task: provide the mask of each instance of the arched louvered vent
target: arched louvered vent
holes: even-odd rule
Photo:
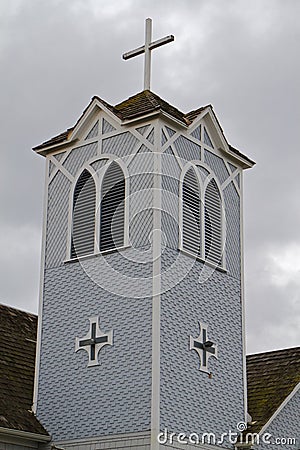
[[[96,187],[92,176],[89,171],[84,170],[78,180],[75,188],[73,200],[73,216],[72,231],[71,254],[71,258],[73,258],[94,253],[95,214]]]
[[[221,199],[218,187],[215,180],[211,180],[207,186],[205,193],[205,257],[209,260],[217,264],[221,264],[222,252],[222,216]]]
[[[102,185],[102,195],[100,213],[100,251],[110,250],[124,245],[124,220],[125,186],[125,180],[123,172],[119,165],[117,163],[113,162],[107,170],[104,177]]]
[[[184,178],[183,183],[183,248],[195,254],[200,254],[201,244],[200,215],[201,214],[200,195],[198,181],[194,169],[190,168],[187,172]]]

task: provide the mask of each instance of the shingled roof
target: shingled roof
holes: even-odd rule
[[[253,424],[250,428],[251,433],[259,432],[262,428],[274,414],[287,397],[288,397],[300,381],[300,347],[255,354],[247,356],[247,374],[248,396],[248,411],[252,418]]]
[[[0,411],[0,427],[37,434],[48,435],[47,431],[43,427],[31,411],[33,399],[33,393],[35,366],[35,357],[37,326],[37,317],[32,314],[9,307],[4,305],[0,305]]]
[[[209,104],[186,113],[182,112],[161,98],[156,94],[149,90],[144,90],[122,102],[114,106],[111,105],[99,97],[98,96],[94,96],[88,106],[87,106],[74,126],[33,148],[34,151],[41,152],[43,154],[44,149],[60,144],[69,144],[73,141],[69,140],[72,132],[95,100],[102,104],[105,108],[111,112],[123,122],[145,117],[157,113],[167,114],[168,116],[184,126],[189,126],[205,109],[209,108],[214,116],[220,128],[222,134],[226,142],[227,142],[223,131],[211,105]],[[243,159],[252,165],[255,164],[252,160],[235,148],[228,144],[230,152]]]
[[[196,116],[194,114],[192,120],[188,117],[192,113],[185,114],[180,111],[159,97],[159,96],[148,90],[145,90],[135,95],[115,106],[114,109],[115,113],[123,120],[127,120],[138,117],[146,115],[152,113],[156,111],[162,111],[168,114],[180,122],[185,125],[189,125],[194,120]],[[198,110],[198,115],[201,113],[199,112],[206,108],[204,107]]]
[[[67,130],[35,147],[34,150],[38,150],[67,140],[70,133],[76,126],[92,102],[96,99],[101,103],[115,115],[124,121],[147,115],[156,112],[162,111],[168,114],[172,117],[176,119],[184,125],[189,125],[200,113],[200,112],[207,107],[200,108],[187,114],[183,113],[162,99],[157,95],[151,91],[145,90],[114,106],[111,105],[99,97],[95,95],[86,109],[85,109],[75,125]]]

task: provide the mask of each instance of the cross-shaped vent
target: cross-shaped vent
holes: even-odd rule
[[[89,358],[88,367],[91,366],[99,365],[98,358],[98,354],[102,347],[106,345],[112,345],[113,341],[113,331],[111,331],[106,334],[101,331],[98,324],[98,316],[89,319],[90,323],[90,328],[89,332],[86,336],[81,339],[76,336],[75,345],[75,352],[80,350],[84,350],[88,352]]]
[[[190,336],[190,350],[194,350],[198,353],[200,360],[200,365],[199,370],[209,373],[208,366],[208,360],[211,355],[217,358],[217,345],[208,339],[207,334],[207,330],[208,326],[205,324],[200,322],[199,324],[200,330],[199,335],[196,339]]]

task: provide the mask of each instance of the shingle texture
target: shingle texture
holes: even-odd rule
[[[171,105],[152,92],[147,90],[139,93],[122,102],[114,107],[116,113],[122,120],[130,119],[157,111],[162,111],[167,113],[181,122],[186,125],[190,122],[187,119],[185,114],[181,112],[176,108]]]
[[[43,342],[42,342],[37,414],[42,423],[49,429],[54,440],[75,439],[121,433],[145,431],[150,429],[151,382],[151,299],[122,298],[98,286],[85,272],[79,262],[46,270],[43,312]],[[100,326],[103,332],[114,331],[113,345],[102,348],[99,354],[100,365],[87,367],[87,351],[74,352],[75,337],[82,338],[88,331],[89,317],[99,316]],[[108,264],[124,274],[126,270],[137,277],[147,276],[151,281],[151,264],[148,270],[140,265],[131,270],[116,252],[107,256]],[[97,258],[87,260],[85,268],[90,276],[100,272],[102,266]],[[129,290],[133,279],[128,276],[127,286],[117,275],[114,284],[124,284],[119,289]]]
[[[226,430],[236,428],[236,424],[244,419],[243,394],[243,363],[241,298],[240,282],[232,276],[216,271],[203,283],[199,283],[203,263],[196,261],[189,267],[191,259],[168,249],[164,249],[162,275],[164,288],[173,280],[173,287],[162,295],[161,310],[161,429],[167,428],[177,434],[183,430],[188,433],[195,431],[199,433],[210,432],[220,435]],[[206,373],[199,371],[199,358],[196,352],[189,350],[189,336],[197,337],[199,333],[199,320],[207,324],[209,338],[218,345],[219,358],[209,358],[209,370],[214,374],[211,380]],[[174,284],[177,276],[178,282]],[[180,279],[185,272],[184,278]]]
[[[35,364],[36,332],[37,326],[37,316],[3,305],[0,305],[0,384],[0,427],[46,435],[48,434],[30,410],[32,405]]]
[[[63,142],[67,142],[72,132],[94,100],[98,101],[116,116],[123,121],[129,120],[145,116],[149,114],[163,112],[175,119],[183,125],[187,126],[191,125],[198,116],[207,108],[213,109],[211,105],[206,105],[185,114],[167,102],[151,91],[145,90],[114,106],[109,104],[97,96],[93,97],[90,103],[84,111],[74,126],[69,128],[64,132],[48,140],[33,148],[36,152]],[[254,162],[244,155],[238,150],[228,144],[231,151],[237,155],[242,157],[252,164]],[[115,129],[111,126],[109,130],[103,129],[104,133]]]
[[[271,435],[270,442],[276,445],[276,450],[299,450],[300,436],[300,391],[296,392],[273,419],[267,427],[265,431],[266,435]],[[259,450],[266,450],[270,449],[270,444],[261,442],[258,447]]]
[[[250,429],[251,432],[258,432],[264,426],[277,410],[282,403],[294,389],[300,381],[300,347],[251,355],[247,356],[247,371],[248,393],[248,410],[252,418],[253,422],[257,422]]]

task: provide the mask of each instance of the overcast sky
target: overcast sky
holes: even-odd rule
[[[300,1],[293,0],[87,0],[0,0],[0,85],[1,89],[0,230],[0,302],[37,313],[45,160],[31,151],[32,147],[73,125],[93,95],[98,95],[113,105],[143,89],[143,57],[124,62],[121,54],[144,43],[144,19],[153,17],[153,39],[175,34],[175,42],[153,52],[151,89],[163,98],[185,112],[211,102],[230,143],[256,161],[257,165],[245,173],[245,258],[247,346],[249,353],[300,345],[300,154],[298,132],[300,121],[299,51],[300,33]]]

